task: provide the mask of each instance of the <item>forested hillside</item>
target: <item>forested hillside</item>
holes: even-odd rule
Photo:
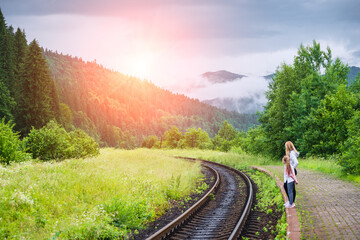
[[[60,54],[45,50],[44,54],[50,68],[51,74],[56,83],[60,97],[60,101],[70,107],[72,118],[75,126],[83,129],[97,138],[111,146],[131,147],[126,144],[136,144],[133,142],[142,140],[143,136],[154,135],[161,135],[172,126],[176,126],[183,132],[190,127],[199,127],[208,132],[210,136],[214,136],[217,132],[224,120],[228,120],[237,130],[245,130],[256,123],[256,116],[252,114],[239,114],[218,109],[194,99],[189,98],[183,95],[175,94],[160,88],[148,81],[142,80],[107,69],[94,62],[86,62],[76,57]]]

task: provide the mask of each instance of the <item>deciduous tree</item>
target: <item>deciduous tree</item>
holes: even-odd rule
[[[171,129],[167,130],[164,134],[164,141],[165,147],[175,148],[177,147],[179,142],[183,137],[182,132],[180,132],[178,128],[174,126]]]

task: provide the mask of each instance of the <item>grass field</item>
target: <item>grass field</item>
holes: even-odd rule
[[[86,159],[73,159],[60,162],[27,162],[6,167],[0,167],[0,239],[73,239],[122,238],[132,229],[141,229],[146,222],[153,220],[169,207],[169,199],[179,199],[190,194],[202,177],[199,164],[172,158],[149,150],[141,149],[130,151],[125,151],[110,149],[102,149],[99,157]]]

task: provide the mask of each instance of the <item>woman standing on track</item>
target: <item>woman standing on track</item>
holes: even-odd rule
[[[297,159],[298,156],[299,158],[299,153],[296,149],[294,145],[291,141],[287,141],[285,144],[286,157],[287,156],[288,156],[290,160],[290,164],[294,170],[295,175],[297,175],[297,172],[296,167],[297,167],[299,163]],[[289,199],[289,196],[286,181],[284,184],[284,188],[286,193]],[[295,186],[294,184],[293,195],[293,201],[295,201],[296,195],[296,191]],[[286,205],[285,206],[289,204],[287,201],[284,205]]]
[[[286,208],[291,208],[295,207],[295,203],[294,202],[295,200],[294,195],[295,187],[295,183],[298,184],[297,178],[296,178],[293,166],[291,166],[289,157],[286,154],[282,159],[282,161],[284,165],[284,184],[288,185],[287,186],[289,202],[288,201],[285,205]]]

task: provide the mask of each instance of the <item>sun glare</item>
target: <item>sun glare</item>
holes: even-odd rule
[[[155,55],[149,52],[145,52],[147,53],[140,53],[136,54],[130,58],[130,69],[129,69],[131,74],[137,77],[144,78],[149,78],[154,67],[155,57]]]

